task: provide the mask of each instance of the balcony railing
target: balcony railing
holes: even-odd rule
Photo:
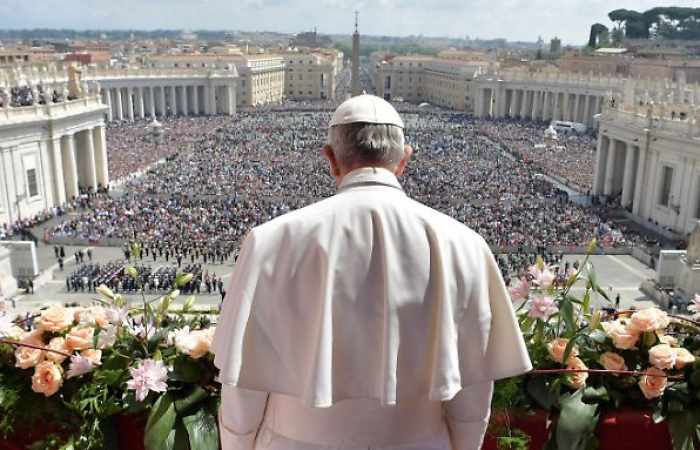
[[[102,103],[99,95],[90,95],[82,98],[55,103],[45,104],[36,104],[28,106],[4,108],[0,108],[0,125],[6,124],[48,119],[52,117],[58,117],[84,111],[87,109],[99,109],[105,107]]]

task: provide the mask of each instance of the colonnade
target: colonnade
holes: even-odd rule
[[[110,86],[114,83],[102,82],[102,91],[103,101],[107,106],[107,119],[120,121],[150,118],[197,115],[210,115],[221,114],[234,115],[236,111],[236,90],[234,84],[182,84]]]
[[[603,93],[593,93],[576,91],[571,93],[569,89],[557,90],[551,87],[511,87],[504,85],[493,85],[484,87],[477,86],[474,104],[474,114],[478,117],[491,117],[495,118],[512,117],[547,121],[558,120],[577,122],[592,126],[594,122],[593,116],[601,112],[604,99]]]
[[[105,127],[101,125],[95,127],[56,136],[50,141],[50,149],[51,173],[53,181],[51,187],[54,203],[61,204],[79,194],[79,186],[95,189],[107,186],[109,182],[108,164],[105,131]]]
[[[88,127],[75,130],[64,130],[57,134],[28,145],[22,144],[0,147],[0,217],[11,223],[32,214],[27,209],[29,202],[32,206],[44,209],[64,204],[80,194],[79,186],[95,190],[108,185],[109,181],[105,133],[105,126],[92,124]]]

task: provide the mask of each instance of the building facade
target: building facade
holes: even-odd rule
[[[8,107],[0,108],[0,224],[14,222],[65,203],[79,194],[81,188],[97,189],[108,185],[109,179],[105,132],[105,118],[106,106],[102,103],[97,84],[90,84],[88,90],[81,98],[55,103],[12,108]]]
[[[284,98],[285,88],[284,80],[285,70],[284,58],[280,55],[268,54],[244,54],[238,53],[224,54],[203,54],[193,53],[178,55],[155,55],[148,58],[145,64],[152,68],[187,69],[213,69],[235,73],[238,78],[236,93],[236,105],[240,107],[257,106],[281,102]]]
[[[622,206],[628,210],[637,221],[669,231],[683,237],[694,229],[700,217],[700,125],[696,108],[700,103],[700,89],[694,89],[686,92],[687,96],[679,103],[650,102],[640,106],[639,102],[605,103],[600,120],[600,130],[597,147],[594,186],[594,193],[619,199]]]
[[[455,59],[446,59],[423,56],[399,56],[381,61],[375,69],[377,95],[388,100],[402,100],[416,103],[423,102],[428,102],[435,105],[456,110],[470,112],[472,108],[470,96],[470,82],[488,68],[488,63],[481,61],[466,61]]]
[[[285,59],[285,95],[287,99],[304,100],[326,100],[335,98],[337,82],[337,77],[342,70],[343,58],[343,53],[333,50],[326,50],[322,52],[290,52],[281,54]]]

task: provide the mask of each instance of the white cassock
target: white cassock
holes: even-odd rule
[[[408,450],[478,450],[489,418],[493,380],[518,375],[532,368],[508,294],[491,251],[484,240],[466,226],[407,197],[394,174],[382,168],[362,168],[347,174],[335,196],[275,219],[252,230],[244,242],[231,279],[212,346],[223,387],[220,421],[223,450],[385,449]]]

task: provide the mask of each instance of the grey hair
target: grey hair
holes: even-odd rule
[[[402,128],[393,125],[368,123],[359,122],[330,127],[328,134],[328,142],[332,148],[337,159],[344,167],[351,167],[360,164],[374,164],[386,167],[392,167],[398,164],[404,156],[404,136]]]

